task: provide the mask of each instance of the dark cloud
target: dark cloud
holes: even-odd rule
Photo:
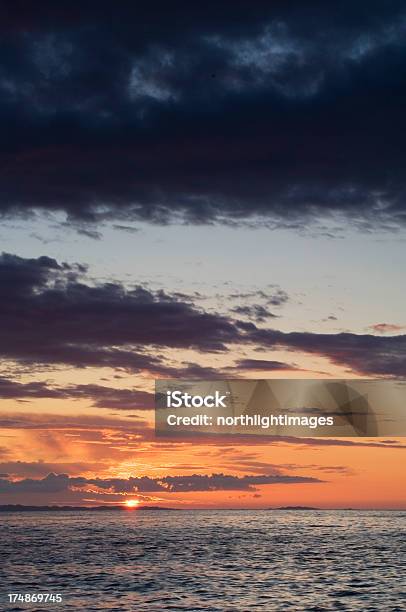
[[[239,302],[237,305],[230,309],[230,313],[234,313],[257,323],[263,323],[270,319],[279,317],[275,313],[269,310],[269,306],[276,307],[282,306],[288,302],[290,298],[287,292],[278,287],[270,286],[269,290],[265,291],[261,289],[249,291],[235,292],[223,297],[227,303],[230,300],[235,300]]]
[[[325,357],[333,363],[366,376],[386,376],[401,377],[406,375],[406,335],[379,336],[349,333],[327,334],[308,332],[286,332],[270,329],[259,329],[253,322],[237,320],[225,315],[206,311],[194,303],[193,296],[186,298],[138,286],[129,289],[118,283],[92,283],[86,279],[86,266],[61,264],[50,258],[25,259],[15,255],[3,254],[0,258],[0,310],[1,332],[0,354],[3,358],[20,362],[30,367],[34,364],[66,364],[78,367],[87,366],[121,368],[133,371],[145,371],[154,376],[194,378],[219,378],[224,372],[192,362],[183,362],[179,366],[171,365],[158,351],[166,349],[193,349],[202,353],[225,352],[241,344],[273,351],[281,348]],[[261,363],[269,369],[279,369],[279,361],[244,359],[236,363],[242,369],[256,367]],[[39,397],[46,389],[33,383],[23,389],[27,397]],[[133,392],[124,390],[116,405],[137,399]],[[99,388],[99,401],[107,400],[108,392]],[[90,392],[77,387],[76,394],[91,397]],[[0,387],[7,395],[7,381],[2,380]],[[112,394],[109,401],[114,402]]]
[[[34,208],[65,211],[74,224],[113,218],[124,225],[128,219],[163,223],[180,218],[192,223],[255,221],[260,216],[268,224],[296,228],[334,214],[349,216],[362,227],[404,225],[406,219],[403,133],[406,127],[404,66],[406,62],[405,5],[399,0],[324,3],[320,1],[233,2],[232,13],[225,3],[209,2],[201,6],[184,2],[121,2],[119,8],[102,1],[85,0],[77,7],[63,0],[57,3],[6,2],[1,21],[0,119],[2,123],[0,199],[2,212],[27,214]],[[97,230],[83,230],[96,239]]]
[[[7,399],[32,398],[55,398],[62,397],[58,390],[53,389],[49,387],[44,383],[40,382],[23,383],[3,377],[0,377],[0,399]]]
[[[146,391],[135,389],[117,389],[94,384],[84,384],[69,387],[63,390],[67,397],[91,399],[96,407],[124,410],[154,409],[154,395]]]
[[[88,438],[92,437],[99,441],[103,440],[104,432],[111,431],[119,432],[126,441],[130,440],[131,436],[135,437],[143,440],[154,439],[154,430],[148,426],[146,422],[137,416],[130,422],[120,415],[109,416],[89,415],[83,414],[79,415],[75,414],[70,415],[43,413],[24,413],[20,412],[8,413],[3,410],[0,415],[0,428],[5,429],[17,429],[45,431],[53,432],[60,431],[71,432],[69,431],[81,432]]]
[[[2,326],[0,353],[5,357],[29,363],[62,363],[77,366],[100,366],[121,367],[133,370],[146,370],[159,375],[175,376],[179,371],[164,364],[155,351],[154,356],[145,353],[143,348],[191,348],[208,351],[224,350],[226,343],[234,340],[240,335],[235,325],[224,316],[206,313],[189,303],[160,291],[155,293],[140,286],[128,290],[119,283],[90,284],[83,279],[84,268],[61,265],[51,258],[26,259],[4,253],[0,258],[0,315]],[[181,373],[186,375],[198,369],[195,364],[186,364]]]
[[[244,306],[240,306],[234,307],[231,311],[241,316],[245,316],[251,320],[258,322],[263,322],[271,318],[276,318],[276,315],[271,312],[265,307],[261,305],[246,305]]]
[[[295,365],[273,360],[269,360],[253,359],[246,358],[238,361],[236,364],[237,367],[243,370],[266,371],[300,371],[302,370]]]
[[[51,472],[64,473],[68,471],[71,475],[78,475],[87,472],[93,472],[103,467],[101,463],[80,462],[74,463],[66,463],[56,462],[52,463],[40,460],[31,462],[23,461],[5,461],[0,464],[0,470],[7,470],[8,474],[0,474],[0,478],[42,478],[46,476]]]
[[[250,335],[250,340],[270,348],[283,347],[296,351],[301,351],[326,357],[334,364],[347,367],[351,371],[370,376],[371,375],[401,377],[406,375],[406,335],[401,335],[385,337],[380,337],[369,334],[340,333],[336,334],[322,334],[307,332],[282,332],[274,330],[255,330]]]
[[[125,410],[154,409],[154,395],[146,391],[135,389],[122,388],[118,389],[101,385],[93,384],[70,385],[65,387],[58,387],[52,386],[44,382],[37,382],[23,383],[2,377],[0,377],[0,399],[44,399],[48,398],[55,399],[84,399],[91,400],[96,407]]]
[[[177,375],[175,368],[172,373],[179,378],[183,377],[193,379],[202,379],[200,380],[209,379],[220,379],[224,377],[224,372],[219,368],[215,368],[207,366],[203,366],[190,362],[183,362],[181,366],[177,370]]]
[[[287,292],[281,289],[278,289],[266,297],[268,298],[266,299],[268,305],[276,306],[280,306],[285,304],[285,303],[289,301],[289,296]]]
[[[346,466],[338,466],[332,465],[322,466],[314,464],[274,464],[245,456],[243,451],[239,450],[230,460],[224,462],[224,466],[228,469],[232,467],[240,471],[252,474],[261,474],[265,473],[270,474],[279,475],[283,472],[308,469],[335,474],[348,474],[352,473],[351,469]],[[3,464],[6,466],[9,464]]]
[[[309,477],[301,477],[277,474],[278,475],[247,475],[240,477],[221,474],[213,474],[209,476],[195,474],[190,476],[168,476],[164,479],[164,487],[173,492],[228,490],[255,490],[256,486],[272,484],[318,483],[322,481],[317,478]]]
[[[243,300],[245,302],[248,300],[261,300],[265,305],[280,306],[284,304],[290,300],[289,296],[287,292],[280,288],[275,288],[275,286],[271,286],[272,290],[265,291],[260,289],[246,292],[234,292],[225,297],[229,299]]]
[[[66,474],[57,474],[51,473],[41,479],[26,478],[21,480],[11,481],[0,477],[0,494],[27,493],[59,493],[73,489],[97,493],[125,494],[158,492],[163,493],[177,493],[221,491],[235,491],[239,490],[255,491],[257,487],[262,485],[283,484],[319,483],[324,482],[318,478],[284,475],[248,475],[240,477],[232,475],[220,474],[204,475],[196,474],[183,476],[165,476],[160,478],[140,477],[129,477],[128,479],[112,478],[103,479],[97,478],[71,477]]]
[[[341,439],[319,438],[297,438],[293,436],[279,436],[273,440],[283,443],[309,446],[314,447],[322,446],[355,447],[362,447],[386,449],[392,448],[393,449],[406,449],[406,445],[401,443],[402,442],[392,440],[390,444],[386,444],[384,440],[360,442],[352,440],[340,438]]]

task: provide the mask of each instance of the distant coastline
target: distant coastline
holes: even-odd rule
[[[320,511],[324,512],[339,511],[356,511],[360,512],[367,511],[392,511],[405,512],[406,508],[323,508],[307,506],[290,506],[259,508],[173,508],[161,506],[139,506],[135,508],[129,508],[123,505],[99,506],[77,506],[59,505],[35,506],[15,504],[7,504],[5,505],[0,505],[0,513],[12,512],[16,513],[31,512],[99,512],[118,511],[127,513],[132,512],[159,511],[203,511],[207,512],[216,511],[249,511],[253,512],[260,511]]]
[[[0,505],[0,512],[24,512],[47,511],[59,512],[60,511],[124,511],[126,512],[133,511],[136,509],[123,506],[80,506],[55,505],[49,506],[43,506],[15,505],[11,504],[9,505]],[[136,508],[137,512],[146,510],[161,511],[174,510],[173,508],[156,506],[140,506]]]
[[[281,507],[273,508],[269,508],[269,510],[323,510],[322,508],[306,506],[283,506]]]

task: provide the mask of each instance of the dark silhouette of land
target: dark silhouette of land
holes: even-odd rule
[[[123,511],[127,512],[132,511],[140,511],[151,510],[156,511],[165,510],[173,510],[173,508],[162,507],[158,506],[139,506],[132,508],[123,505],[117,506],[114,505],[110,506],[64,506],[55,505],[49,506],[42,506],[14,505],[11,504],[7,505],[0,505],[0,512],[24,512],[47,511],[90,511]]]
[[[7,505],[0,505],[0,512],[77,512],[107,512],[111,511],[124,512],[163,511],[187,511],[191,508],[173,508],[161,506],[143,506],[129,507],[124,505],[98,506],[74,506],[62,505],[40,506],[34,506],[15,504],[9,504]],[[256,508],[196,508],[196,510],[213,511],[223,510],[240,512],[241,511],[344,511],[397,511],[404,512],[406,509],[398,508],[344,508],[322,508],[307,506],[284,506],[280,507]]]
[[[270,510],[322,510],[321,508],[305,506],[282,506],[284,507],[270,508]]]

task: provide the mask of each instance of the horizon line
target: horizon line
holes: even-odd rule
[[[176,507],[139,505],[136,507],[128,507],[123,504],[111,505],[100,505],[94,506],[82,505],[76,506],[67,504],[37,505],[15,504],[0,504],[0,511],[49,511],[82,510],[86,511],[97,510],[101,510],[105,511],[112,510],[119,510],[127,512],[136,512],[140,510],[183,511],[189,511],[193,510],[204,511],[273,511],[277,510],[286,511],[406,511],[406,506],[397,508],[395,507],[386,508],[382,507],[332,507],[294,506],[284,506],[244,507],[198,507],[186,508]]]

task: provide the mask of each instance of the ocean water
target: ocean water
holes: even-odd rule
[[[118,512],[59,512],[5,513],[0,515],[0,610],[16,610],[149,611],[228,611],[339,610],[384,612],[406,610],[406,561],[405,512],[342,511],[134,511]],[[10,604],[6,593],[45,593],[62,594],[63,603],[31,604]]]

